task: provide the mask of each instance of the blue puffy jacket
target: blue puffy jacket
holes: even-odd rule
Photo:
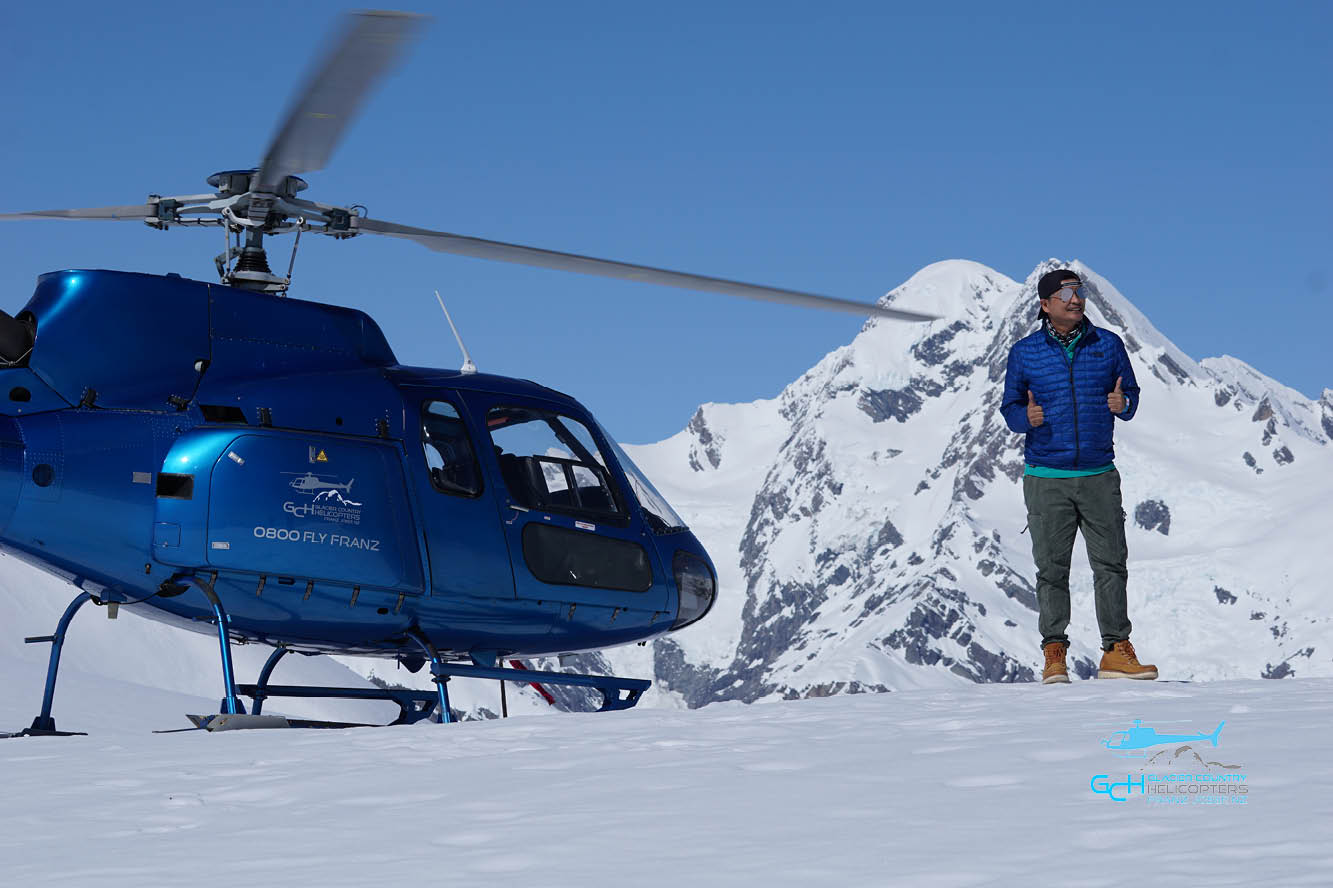
[[[1072,361],[1067,357],[1064,347],[1042,328],[1015,343],[1009,351],[1001,410],[1008,426],[1015,432],[1026,433],[1025,458],[1029,465],[1058,469],[1094,469],[1113,462],[1113,416],[1108,407],[1107,397],[1120,377],[1121,390],[1128,400],[1128,409],[1118,418],[1131,420],[1139,407],[1140,390],[1122,340],[1113,332],[1097,328],[1085,319],[1085,330],[1076,342]],[[1043,409],[1044,423],[1034,428],[1027,422],[1028,392]]]

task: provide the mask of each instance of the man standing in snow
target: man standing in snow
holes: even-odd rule
[[[1115,419],[1130,421],[1138,411],[1140,390],[1121,339],[1111,331],[1095,327],[1084,315],[1088,290],[1075,272],[1062,269],[1046,273],[1038,282],[1041,328],[1014,344],[1009,351],[1001,410],[1009,428],[1026,436],[1024,494],[1037,574],[1039,625],[1045,657],[1042,683],[1068,683],[1066,630],[1070,619],[1069,572],[1076,531],[1082,531],[1093,573],[1096,610],[1103,651],[1097,678],[1156,679],[1156,667],[1139,663],[1129,639],[1131,628],[1126,602],[1127,554],[1119,474],[1113,463],[1113,430]]]

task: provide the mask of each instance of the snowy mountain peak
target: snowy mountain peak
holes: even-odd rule
[[[939,315],[946,323],[955,320],[980,307],[986,308],[998,294],[1006,293],[1016,286],[1015,282],[991,268],[973,261],[956,259],[937,262],[923,268],[898,287],[888,292],[878,301],[881,305]]]
[[[1121,467],[1131,549],[1131,608],[1137,644],[1148,653],[1179,651],[1177,628],[1182,619],[1198,628],[1189,656],[1166,664],[1180,677],[1249,677],[1333,672],[1333,622],[1320,602],[1327,587],[1318,572],[1292,569],[1307,562],[1297,535],[1274,532],[1284,515],[1301,514],[1309,527],[1333,526],[1333,498],[1326,495],[1333,465],[1333,390],[1315,403],[1231,357],[1197,362],[1180,350],[1106,279],[1081,262],[1052,259],[1038,265],[1021,284],[979,263],[954,260],[930,265],[884,296],[882,303],[941,315],[926,325],[869,320],[852,342],[829,353],[773,400],[743,405],[704,404],[681,435],[632,451],[699,533],[718,564],[721,596],[709,620],[650,648],[659,689],[683,704],[816,695],[972,681],[1030,680],[1037,664],[1036,601],[1021,492],[1022,438],[1008,430],[997,410],[1010,345],[1037,328],[1036,282],[1050,269],[1070,267],[1089,285],[1089,317],[1123,337],[1142,390],[1143,407],[1133,423],[1117,424],[1117,465]],[[1085,677],[1095,672],[1097,634],[1091,601],[1091,578],[1080,550],[1075,557],[1072,672]],[[607,659],[625,670],[647,667],[641,652],[614,652]],[[1285,617],[1308,611],[1317,616],[1298,622]],[[1270,555],[1254,557],[1257,540]]]

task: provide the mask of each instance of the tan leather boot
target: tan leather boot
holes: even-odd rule
[[[1070,683],[1066,662],[1067,645],[1059,642],[1052,642],[1044,646],[1045,664],[1042,674],[1042,684]]]
[[[1158,675],[1155,665],[1139,663],[1132,645],[1127,639],[1113,644],[1112,649],[1105,652],[1101,660],[1097,677],[1101,679],[1108,678],[1121,678],[1147,680],[1157,679]]]

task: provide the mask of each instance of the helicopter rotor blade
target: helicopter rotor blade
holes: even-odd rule
[[[158,214],[157,205],[145,204],[88,208],[42,210],[19,213],[0,214],[0,220],[26,220],[56,218],[63,219],[113,221],[141,221],[147,218],[155,218]]]
[[[354,231],[384,235],[412,240],[438,252],[699,291],[724,294],[805,307],[910,321],[928,321],[937,319],[935,315],[890,308],[833,297],[590,257],[406,226],[358,216],[352,222]]]
[[[256,190],[273,191],[286,176],[324,168],[347,126],[358,112],[372,88],[401,56],[411,40],[428,20],[429,16],[393,11],[370,11],[349,15],[341,35],[298,93],[267,151],[261,164]]]

